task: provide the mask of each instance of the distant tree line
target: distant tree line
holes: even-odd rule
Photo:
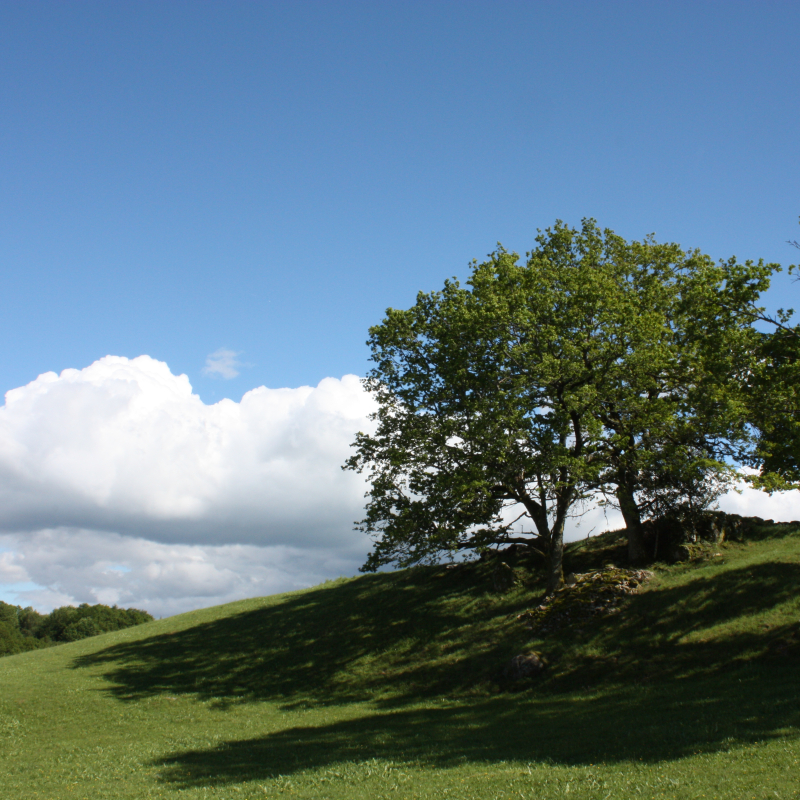
[[[75,641],[99,634],[122,629],[154,620],[148,612],[133,608],[123,609],[116,606],[82,604],[77,607],[65,606],[55,609],[48,614],[41,614],[31,607],[24,608],[0,601],[0,656],[18,653],[62,643]]]

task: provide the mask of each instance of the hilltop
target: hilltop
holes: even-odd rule
[[[620,559],[621,533],[611,533],[569,545],[565,562],[571,584],[546,603],[538,573],[520,558],[501,570],[492,559],[461,566],[428,567],[329,582],[312,589],[205,609],[76,642],[0,659],[0,745],[4,798],[303,797],[604,798],[797,797],[800,763],[800,525],[754,521],[737,541],[697,545],[681,563],[654,565],[649,572],[627,570]],[[533,653],[539,665],[517,681],[510,665],[514,656]]]

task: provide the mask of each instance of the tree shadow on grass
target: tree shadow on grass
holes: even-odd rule
[[[111,692],[122,701],[162,694],[187,694],[220,702],[277,701],[287,705],[306,702],[335,704],[369,699],[393,708],[429,697],[462,693],[498,677],[511,655],[533,647],[543,652],[553,665],[537,688],[554,694],[594,686],[611,687],[649,679],[667,680],[722,673],[736,665],[779,655],[797,658],[800,633],[796,620],[764,629],[745,622],[800,596],[800,563],[775,562],[752,565],[632,597],[620,615],[566,619],[562,628],[538,640],[516,616],[521,600],[476,600],[475,581],[444,576],[441,570],[419,570],[365,578],[282,598],[279,602],[177,631],[119,644],[76,658],[74,668],[104,665]],[[730,621],[732,629],[705,635],[705,630]]]
[[[179,788],[221,785],[290,775],[302,771],[376,759],[428,767],[446,767],[469,762],[488,763],[504,761],[536,762],[581,765],[637,760],[651,762],[675,759],[695,753],[729,749],[737,744],[797,735],[786,730],[800,726],[797,683],[792,667],[772,665],[770,670],[741,670],[725,679],[686,680],[650,688],[637,687],[588,697],[507,695],[444,706],[407,708],[318,726],[295,727],[256,738],[229,741],[212,748],[177,752],[153,763],[161,768],[159,780]]]
[[[475,663],[464,657],[487,646],[474,622],[491,615],[489,610],[463,614],[465,603],[475,603],[475,583],[447,575],[443,569],[419,569],[397,573],[374,575],[282,598],[277,602],[181,630],[118,644],[76,659],[74,668],[107,665],[106,678],[113,683],[111,690],[119,699],[132,700],[163,693],[196,695],[199,699],[249,701],[311,699],[318,702],[342,702],[368,699],[397,683],[409,684],[409,691],[437,694],[476,680]],[[431,666],[419,654],[434,641],[439,651],[454,648],[455,671]]]

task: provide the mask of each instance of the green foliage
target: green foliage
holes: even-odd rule
[[[649,239],[630,243],[586,219],[578,231],[560,222],[537,237],[537,247],[522,264],[518,255],[499,248],[484,264],[473,263],[467,289],[448,281],[441,292],[419,295],[413,308],[403,311],[389,309],[383,323],[370,329],[373,366],[364,384],[379,402],[375,434],[359,434],[346,468],[367,472],[371,483],[363,529],[376,543],[365,568],[432,562],[445,555],[531,541],[548,554],[550,592],[560,585],[564,522],[575,504],[599,491],[621,509],[627,524],[630,560],[644,561],[641,521],[682,507],[700,511],[725,490],[732,477],[731,462],[746,460],[753,448],[744,380],[754,369],[757,336],[743,310],[751,310],[778,266],[732,260],[716,264],[707,256]],[[528,518],[534,530],[525,535],[508,523],[510,506],[516,521]]]
[[[760,467],[760,474],[752,480],[758,486],[768,491],[782,490],[800,487],[800,325],[793,328],[783,326],[762,337],[757,368],[753,372],[749,385],[753,420],[759,432],[759,443],[755,465]]]
[[[99,604],[91,605],[83,603],[77,607],[66,606],[54,610],[40,623],[37,635],[58,642],[75,641],[83,638],[140,624],[154,619],[148,613],[134,608],[124,609]]]
[[[430,567],[366,576],[308,590],[202,610],[38,652],[0,659],[0,759],[4,800],[84,797],[111,800],[152,797],[198,800],[205,797],[399,798],[599,798],[662,797],[678,800],[795,797],[800,751],[800,628],[800,526],[753,522],[744,541],[719,545],[691,562],[659,567],[638,592],[621,598],[618,613],[586,614],[583,584],[557,593],[545,626],[535,626],[542,577],[517,564],[518,584],[503,595],[493,591],[490,561],[450,568]],[[573,572],[601,571],[625,549],[625,535],[615,532],[566,546],[565,567]],[[497,676],[512,655],[530,650],[542,651],[551,665],[541,677],[516,687],[498,683]]]
[[[32,636],[29,629],[29,621],[33,615],[40,616],[32,608],[24,609],[0,601],[0,656],[23,652],[45,646],[45,643]]]
[[[132,608],[121,609],[114,606],[81,604],[78,608],[67,606],[58,608],[46,615],[40,614],[30,607],[24,609],[0,601],[0,655],[9,655],[58,643],[75,641],[88,637],[137,625],[154,619],[149,613]]]

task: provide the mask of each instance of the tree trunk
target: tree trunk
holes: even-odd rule
[[[625,522],[628,542],[628,561],[633,564],[641,564],[646,563],[647,559],[643,535],[640,511],[636,504],[633,489],[621,483],[617,487],[617,498]]]
[[[564,530],[567,513],[571,505],[574,494],[574,489],[570,487],[563,490],[563,494],[558,499],[556,503],[556,513],[551,532],[548,563],[547,588],[547,596],[552,595],[564,584],[563,565],[564,543]]]
[[[518,496],[525,506],[536,527],[540,539],[546,544],[547,560],[547,584],[546,595],[551,595],[563,585],[563,556],[564,548],[563,537],[566,514],[569,508],[573,491],[571,487],[557,503],[556,516],[552,528],[549,527],[547,513],[544,507],[535,501],[526,493],[520,492]]]
[[[546,592],[548,596],[553,594],[562,586],[564,581],[563,568],[563,559],[564,545],[563,541],[564,523],[563,519],[557,519],[551,532],[548,552],[547,575],[547,587]]]

